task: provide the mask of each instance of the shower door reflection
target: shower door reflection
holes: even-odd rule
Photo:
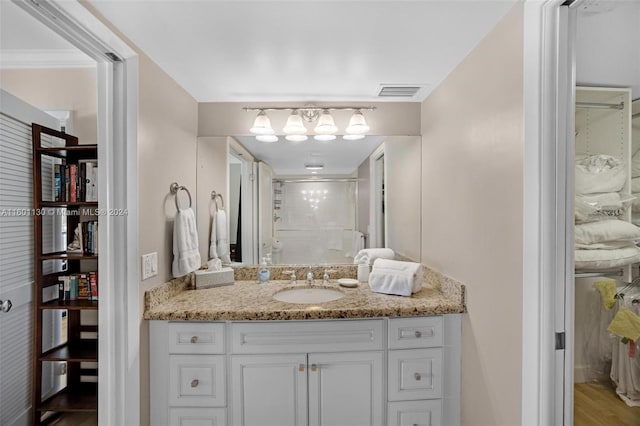
[[[273,180],[274,229],[273,262],[278,264],[343,263],[352,263],[355,250],[359,250],[362,236],[357,230],[357,179],[318,179],[316,180]]]

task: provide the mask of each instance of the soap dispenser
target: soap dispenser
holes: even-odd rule
[[[270,270],[269,270],[266,257],[263,257],[261,266],[258,272],[258,279],[259,283],[263,284],[268,282],[270,278]]]

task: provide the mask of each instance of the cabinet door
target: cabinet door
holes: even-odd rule
[[[307,359],[306,354],[295,354],[293,355],[235,355],[231,357],[231,379],[232,417],[229,424],[236,426],[305,426],[307,422]]]
[[[316,354],[309,354],[309,426],[372,426],[383,425],[383,408],[385,404],[383,390],[383,353],[379,351],[355,352]]]

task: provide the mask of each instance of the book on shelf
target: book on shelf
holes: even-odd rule
[[[77,164],[58,164],[54,165],[54,183],[54,201],[59,202],[97,202],[97,185],[98,171],[97,160],[93,159],[78,160]]]
[[[75,253],[90,256],[98,255],[98,243],[99,225],[97,220],[88,220],[90,221],[80,222],[75,228],[73,241],[67,246],[67,253]]]
[[[98,277],[97,272],[93,271],[91,272],[72,274],[58,277],[58,301],[64,301],[87,300],[98,301]]]

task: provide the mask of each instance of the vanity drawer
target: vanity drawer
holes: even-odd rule
[[[395,350],[389,351],[388,396],[389,401],[396,401],[440,398],[442,394],[442,380],[443,376],[442,361],[442,348],[437,348],[427,349]]]
[[[224,323],[219,323],[172,322],[168,324],[169,341],[169,353],[174,354],[217,354],[224,353]]]
[[[427,400],[425,401],[413,401],[393,402],[389,403],[388,410],[388,426],[441,426],[442,406],[441,400]]]
[[[226,408],[169,408],[169,426],[226,426]]]
[[[232,352],[238,354],[267,353],[290,353],[352,351],[367,350],[382,350],[384,346],[383,336],[384,320],[327,321],[299,321],[236,323],[231,323],[231,338]]]
[[[169,360],[169,405],[177,407],[192,407],[196,406],[211,407],[222,407],[226,405],[226,394],[225,355],[170,355]]]
[[[439,347],[443,345],[443,318],[439,316],[431,317],[399,318],[391,318],[389,321],[389,349],[395,349],[423,348],[434,347]]]

